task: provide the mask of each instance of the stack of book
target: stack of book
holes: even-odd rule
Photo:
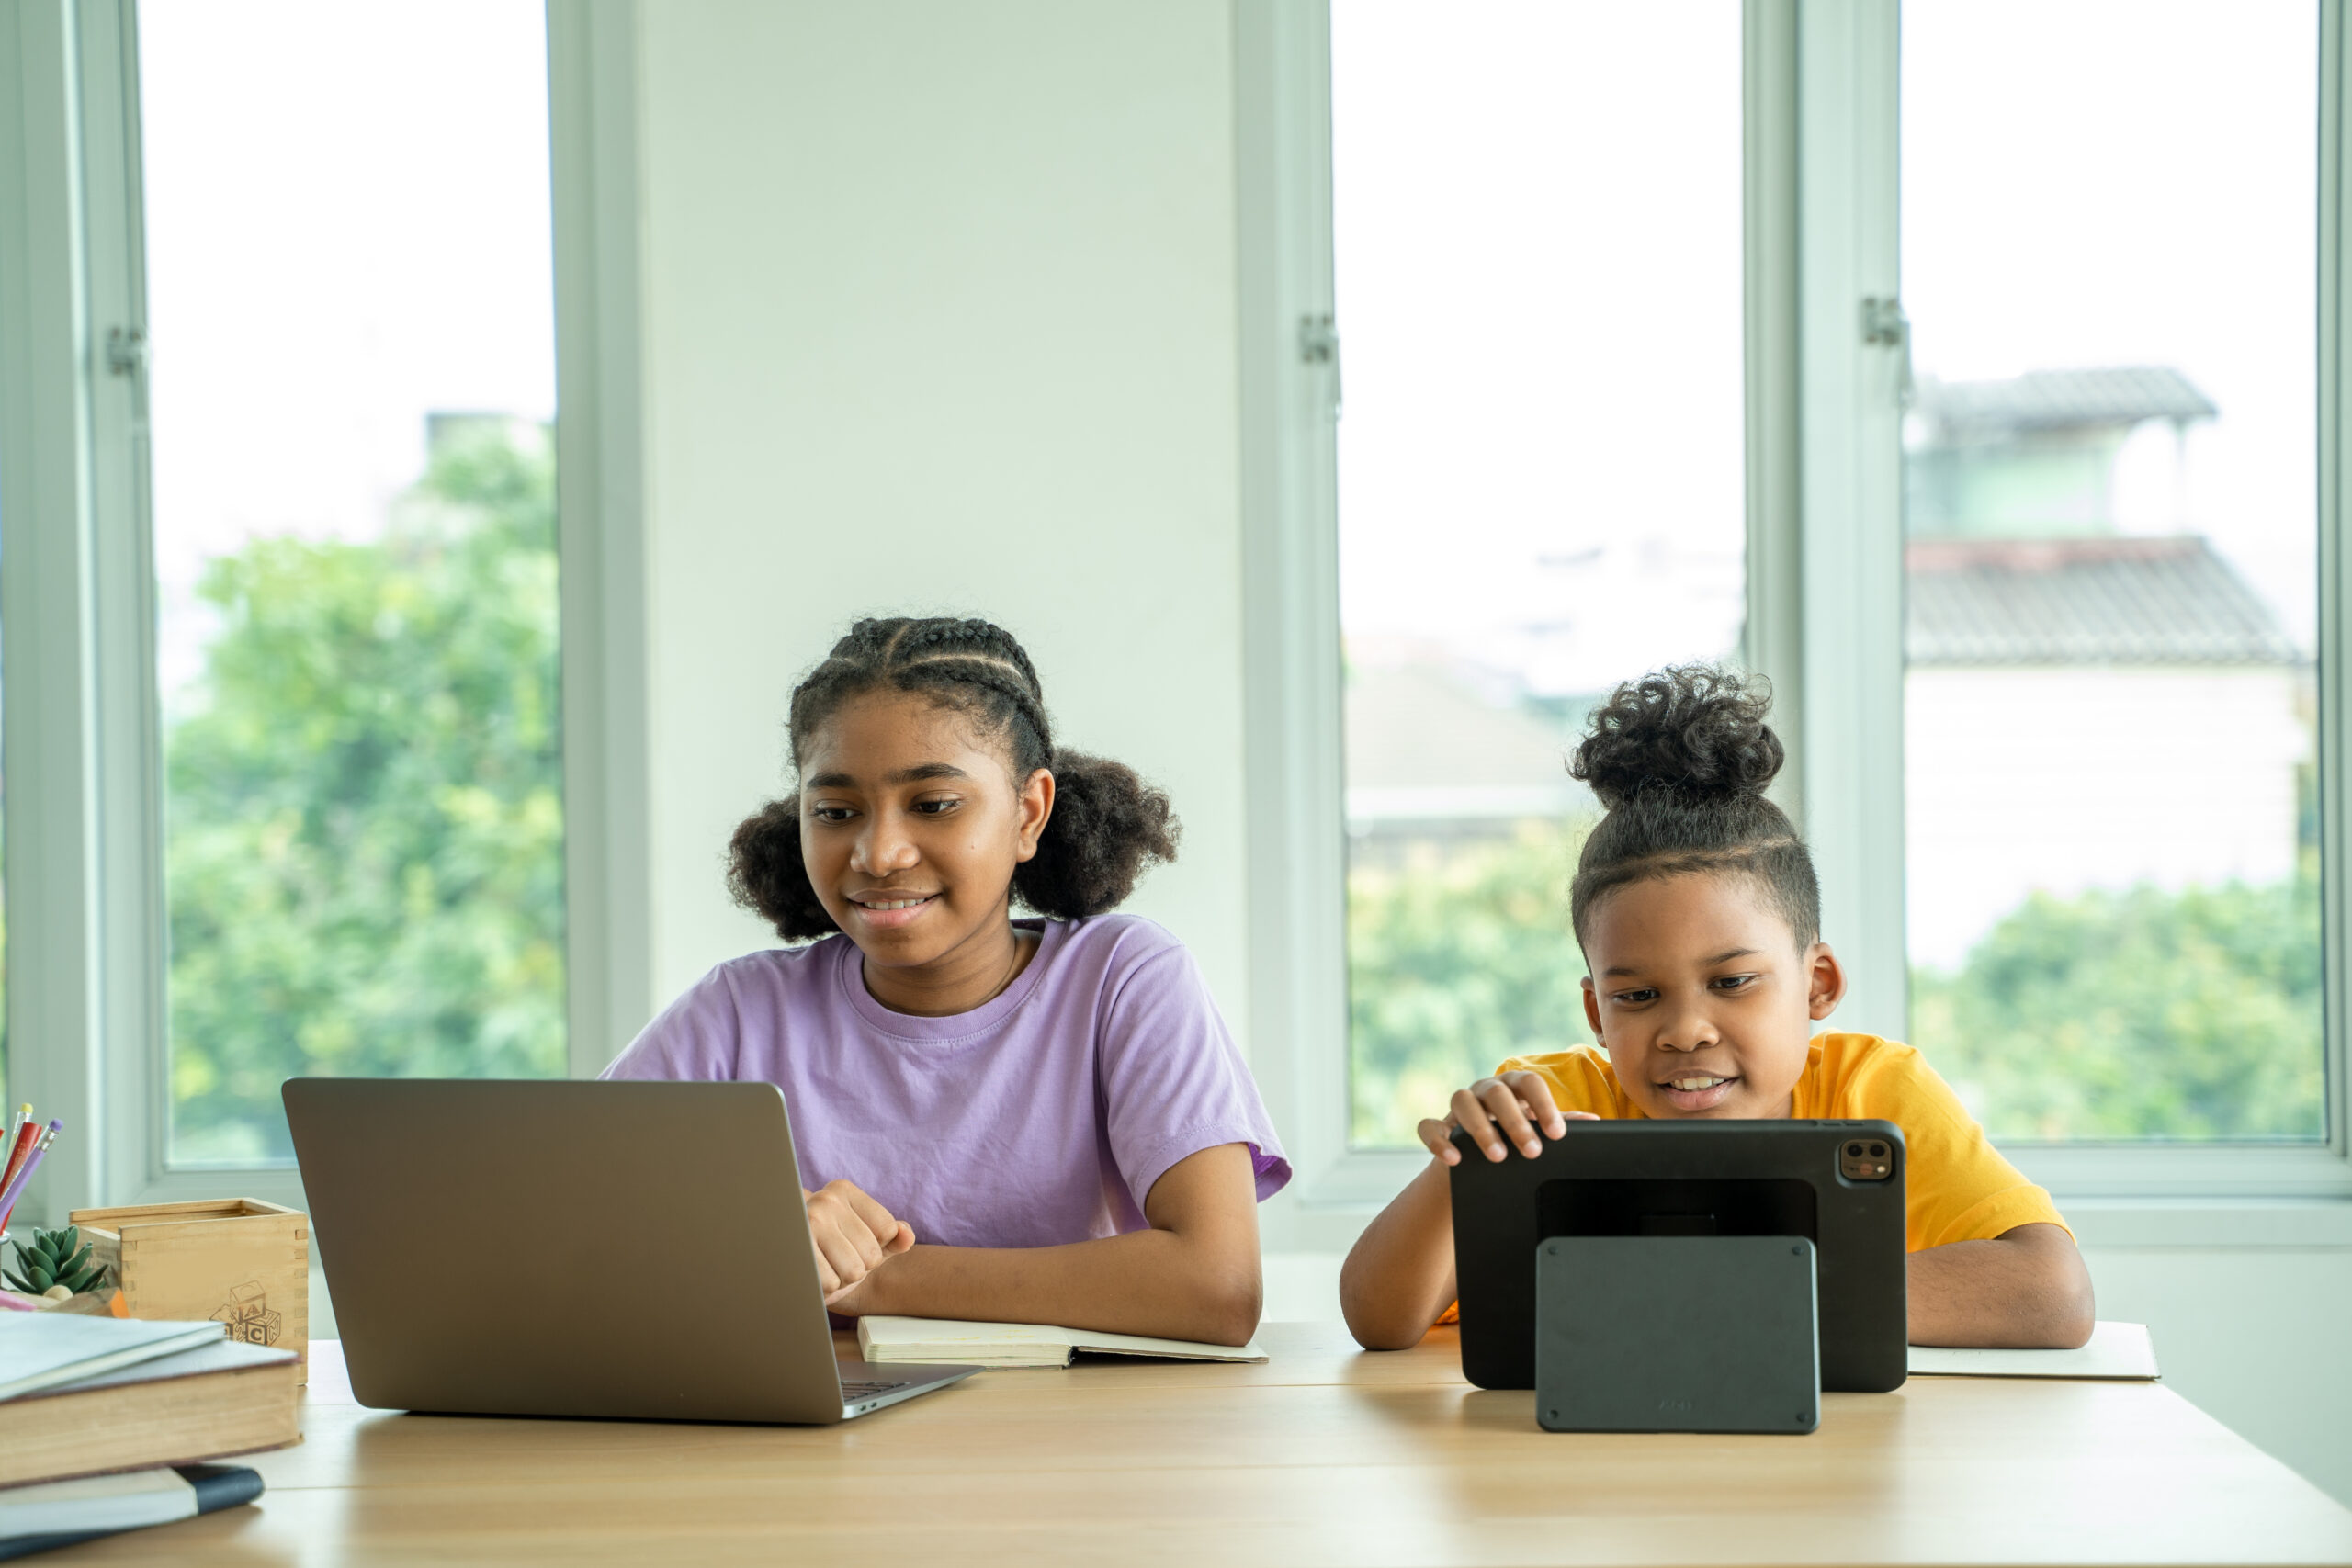
[[[299,1442],[299,1356],[290,1350],[230,1341],[223,1323],[139,1321],[49,1313],[0,1320],[0,1559],[250,1502],[261,1493],[261,1480],[251,1469],[205,1462]]]

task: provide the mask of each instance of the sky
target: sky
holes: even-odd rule
[[[396,6],[316,4],[313,0],[143,0],[139,7],[155,547],[160,591],[162,685],[167,705],[195,672],[209,616],[190,597],[202,561],[261,534],[367,538],[383,528],[388,503],[422,474],[427,411],[495,412],[550,418],[555,400],[544,7],[535,0],[407,0]]]
[[[1335,276],[1348,403],[1340,431],[1342,614],[1360,651],[1428,643],[1521,673],[1538,691],[1591,691],[1666,660],[1728,652],[1739,631],[1744,530],[1741,295],[1740,8],[1735,0],[1637,6],[1540,0],[1341,0],[1333,12]],[[1921,373],[1960,380],[2092,365],[2170,364],[2185,371],[2222,410],[2188,437],[2187,517],[2128,484],[2129,528],[2207,531],[2306,641],[2314,624],[2313,331],[2316,13],[2304,0],[1912,0],[1904,6],[1902,279]]]
[[[1591,691],[1667,660],[1728,652],[1743,617],[1744,472],[1740,6],[1734,0],[1632,6],[1521,0],[1341,0],[1332,11],[1334,275],[1347,405],[1339,429],[1341,609],[1356,658],[1379,656],[1383,644],[1430,640],[1553,692]]]

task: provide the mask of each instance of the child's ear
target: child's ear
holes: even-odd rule
[[[1032,773],[1023,785],[1016,805],[1017,810],[1016,863],[1025,863],[1034,858],[1042,834],[1050,819],[1055,800],[1056,782],[1052,772],[1038,768]]]
[[[1597,1043],[1602,1043],[1602,1028],[1598,1004],[1597,993],[1591,977],[1588,976],[1581,980],[1581,992],[1586,1019]]]
[[[1828,944],[1816,941],[1804,953],[1808,982],[1809,1016],[1816,1021],[1827,1018],[1842,998],[1847,987],[1842,968]]]

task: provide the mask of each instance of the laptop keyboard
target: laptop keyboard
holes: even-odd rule
[[[910,1380],[889,1382],[844,1381],[842,1386],[844,1402],[850,1403],[877,1397],[894,1391],[910,1386]]]

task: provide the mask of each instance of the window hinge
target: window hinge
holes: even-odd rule
[[[1301,362],[1311,367],[1329,367],[1329,416],[1335,420],[1340,416],[1341,405],[1340,358],[1340,339],[1332,314],[1325,313],[1301,316],[1298,327],[1298,350]]]
[[[110,375],[135,377],[145,371],[147,359],[147,339],[143,329],[117,327],[108,331],[106,348],[106,367]]]
[[[1908,408],[1914,389],[1910,323],[1898,297],[1872,297],[1861,299],[1861,341],[1865,346],[1881,346],[1895,349],[1898,354],[1894,396],[1897,408]]]
[[[1302,362],[1312,365],[1337,363],[1339,342],[1333,317],[1329,314],[1302,316],[1299,324],[1299,350]]]

